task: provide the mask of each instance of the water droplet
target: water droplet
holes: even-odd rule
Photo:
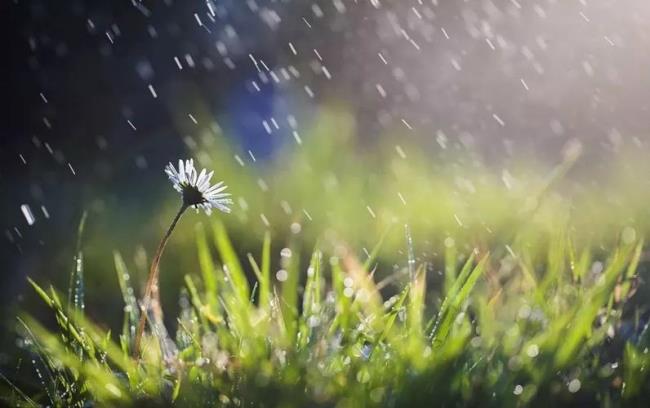
[[[627,244],[631,244],[635,242],[636,240],[636,230],[633,228],[628,226],[623,229],[622,236],[621,236],[623,243]]]
[[[276,272],[276,279],[281,282],[285,282],[288,278],[288,273],[286,270],[282,269]]]
[[[576,379],[571,380],[568,385],[568,388],[569,392],[574,393],[578,392],[579,391],[581,387],[581,383],[579,379],[576,378]]]
[[[448,237],[444,240],[444,243],[445,247],[450,248],[454,246],[455,244],[454,238]]]
[[[534,344],[531,344],[527,349],[527,355],[532,358],[535,358],[539,353],[539,349],[538,345]]]
[[[302,228],[300,223],[296,222],[295,222],[291,224],[290,229],[293,234],[297,234],[301,232]]]

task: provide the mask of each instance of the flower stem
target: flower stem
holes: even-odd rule
[[[156,297],[156,301],[158,301],[158,287],[159,266],[161,258],[167,243],[176,225],[184,212],[189,207],[183,203],[173,220],[165,235],[163,237],[158,247],[152,262],[144,292],[144,296],[141,305],[141,314],[135,339],[134,348],[134,356],[137,360],[140,356],[140,352],[141,342],[147,318],[147,312],[151,307],[152,297]],[[161,306],[157,305],[158,309]],[[157,294],[154,296],[151,294]]]

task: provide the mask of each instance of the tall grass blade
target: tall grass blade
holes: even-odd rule
[[[241,304],[245,304],[249,302],[250,290],[249,285],[245,274],[239,260],[226,231],[225,226],[218,220],[213,223],[213,227],[216,244],[225,270],[227,270],[229,276],[232,281],[232,286]]]
[[[85,307],[84,302],[84,289],[83,266],[83,257],[82,246],[83,234],[85,227],[87,217],[87,213],[85,210],[83,213],[77,229],[77,240],[75,249],[74,266],[70,275],[68,293],[68,310],[72,310],[72,307],[78,313],[83,313]]]
[[[433,345],[438,347],[442,345],[446,340],[452,325],[457,316],[462,306],[468,298],[477,281],[484,271],[490,255],[486,255],[469,274],[466,279],[461,285],[459,290],[450,297],[445,310],[441,316],[440,323],[436,324],[432,338]],[[457,280],[461,280],[463,276],[462,272]]]
[[[205,292],[206,302],[210,307],[213,312],[217,312],[218,302],[218,291],[217,272],[212,255],[210,251],[206,234],[203,224],[197,224],[196,229],[196,238],[198,257],[203,283],[205,286]]]

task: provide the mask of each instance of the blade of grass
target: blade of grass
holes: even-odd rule
[[[285,281],[281,283],[281,309],[288,335],[292,342],[297,333],[298,325],[298,303],[299,267],[300,251],[295,243],[291,243],[290,246],[292,255],[288,258],[284,258],[284,263],[283,268],[287,273],[287,277]]]
[[[471,272],[458,291],[454,296],[449,298],[447,309],[442,316],[442,320],[435,331],[432,337],[432,344],[437,347],[440,347],[446,340],[452,325],[456,317],[462,306],[468,298],[478,279],[483,274],[489,258],[489,254],[483,257],[482,259]],[[459,276],[458,280],[460,280],[462,276]]]
[[[457,279],[456,278],[457,257],[458,257],[456,246],[452,238],[449,245],[445,241],[445,252],[444,256],[445,264],[444,287],[444,292],[446,296],[449,296],[453,286]]]
[[[268,312],[271,295],[270,270],[270,233],[267,232],[265,235],[262,252],[262,266],[261,270],[251,253],[247,254],[248,259],[259,283],[259,300],[258,304],[261,310]]]
[[[422,327],[425,299],[426,287],[426,268],[423,263],[416,272],[412,288],[409,295],[408,315],[407,319],[409,335],[416,339],[422,339],[423,325]]]
[[[388,228],[382,234],[379,241],[372,250],[370,254],[363,264],[363,269],[367,271],[370,270],[370,267],[377,257],[385,240],[388,236],[392,229],[392,224],[390,224]]]
[[[87,212],[84,210],[77,229],[77,240],[75,249],[74,266],[71,272],[69,281],[67,310],[72,310],[73,306],[78,313],[83,313],[84,305],[83,263],[82,242],[87,216]]]
[[[217,271],[210,251],[204,226],[200,223],[196,225],[196,239],[198,256],[202,279],[205,286],[205,294],[206,302],[210,307],[212,312],[217,312],[218,308],[217,275]]]
[[[123,259],[120,253],[114,250],[114,263],[122,296],[126,307],[125,312],[126,310],[128,324],[133,326],[133,331],[130,336],[135,336],[135,325],[139,318],[139,309],[137,306],[137,300],[135,296],[134,291],[130,284],[130,275]]]
[[[427,326],[426,331],[430,331],[429,337],[432,339],[439,328],[440,324],[448,309],[450,304],[456,296],[472,271],[472,267],[475,259],[475,254],[473,251],[472,253],[465,263],[460,273],[446,293],[446,295],[441,305],[436,318],[431,320],[431,321]]]
[[[564,334],[554,357],[555,366],[559,368],[564,367],[571,359],[575,358],[576,352],[579,347],[592,330],[592,326],[601,307],[605,306],[612,294],[617,279],[624,270],[629,253],[629,250],[624,251],[620,250],[615,253],[601,277],[602,281],[596,284],[585,296],[585,302],[579,305],[572,319],[568,331]]]
[[[224,267],[232,280],[232,285],[239,300],[242,304],[246,304],[249,300],[250,290],[248,282],[238,257],[229,238],[224,225],[219,221],[214,221],[213,226],[214,234],[217,247],[219,253]]]

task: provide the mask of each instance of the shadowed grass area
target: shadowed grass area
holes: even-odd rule
[[[608,406],[634,403],[648,391],[647,370],[650,357],[643,351],[650,341],[642,321],[633,322],[632,335],[623,333],[625,304],[635,288],[635,278],[644,243],[625,236],[601,258],[588,247],[579,247],[561,230],[543,254],[517,245],[517,238],[508,251],[498,257],[479,247],[465,254],[446,249],[446,268],[439,288],[427,287],[436,273],[431,264],[415,262],[408,228],[404,236],[406,260],[379,283],[374,277],[380,246],[365,259],[358,259],[350,249],[337,242],[321,242],[303,264],[295,246],[283,249],[279,263],[283,272],[271,273],[271,237],[267,234],[258,253],[239,259],[223,225],[218,221],[197,230],[195,242],[201,270],[185,276],[185,286],[180,291],[180,305],[175,338],[171,338],[162,324],[150,323],[141,361],[131,358],[138,311],[129,273],[119,252],[114,254],[115,267],[125,305],[123,327],[119,333],[111,333],[91,322],[83,313],[83,292],[72,289],[75,298],[68,302],[53,288],[43,288],[33,281],[32,286],[55,315],[58,328],[51,331],[27,314],[19,317],[20,330],[44,388],[38,394],[13,390],[10,402],[16,405],[84,406],[89,403],[105,406],[145,405],[212,406],[433,406],[449,405],[513,406],[569,403]],[[73,278],[74,286],[83,285],[81,255]],[[256,279],[251,287],[246,276],[251,270]]]

